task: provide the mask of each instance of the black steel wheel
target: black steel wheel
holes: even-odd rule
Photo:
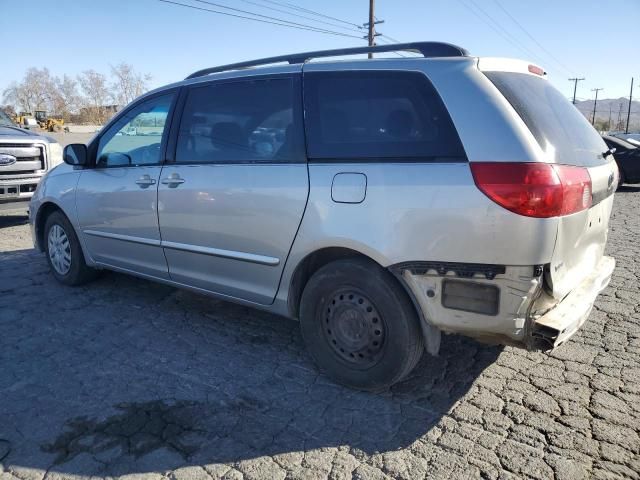
[[[332,262],[319,269],[308,282],[303,292],[300,309],[301,331],[309,352],[319,367],[336,382],[361,390],[376,391],[387,388],[402,379],[411,371],[422,355],[423,349],[422,333],[414,307],[406,293],[391,274],[373,262],[365,259],[347,259]]]
[[[345,289],[338,292],[329,300],[325,316],[326,327],[324,331],[327,341],[337,355],[356,368],[366,369],[375,365],[380,359],[384,350],[384,345],[386,337],[386,328],[385,323],[375,306],[364,293],[356,289]]]

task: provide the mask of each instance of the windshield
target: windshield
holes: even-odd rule
[[[14,122],[10,119],[8,115],[2,110],[0,110],[0,125],[11,126],[15,126]]]
[[[542,149],[549,157],[549,161],[561,164],[584,166],[596,166],[607,162],[602,156],[604,146],[601,137],[580,112],[556,89],[545,79],[524,73],[504,72],[484,72],[487,76],[514,108],[531,132]]]

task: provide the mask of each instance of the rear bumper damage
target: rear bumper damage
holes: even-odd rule
[[[573,335],[582,326],[589,316],[596,298],[608,285],[615,267],[615,258],[603,256],[591,274],[587,277],[560,302],[551,309],[542,315],[533,317],[531,323],[531,331],[528,339],[529,347],[537,349],[548,350],[555,348],[563,343]]]
[[[422,262],[395,265],[390,269],[404,284],[420,314],[428,352],[436,355],[440,342],[433,339],[440,332],[457,333],[472,337],[484,342],[511,345],[529,349],[550,350],[562,344],[576,332],[588,318],[597,296],[609,283],[616,261],[611,257],[602,257],[594,270],[561,301],[553,299],[545,290],[542,265],[530,266],[513,266],[457,264]]]

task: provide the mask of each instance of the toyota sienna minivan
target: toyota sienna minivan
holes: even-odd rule
[[[142,95],[113,118],[87,145],[75,144],[65,147],[64,165],[51,172],[39,186],[29,206],[34,243],[45,253],[53,275],[68,286],[85,283],[100,269],[119,271],[299,319],[304,340],[318,367],[337,382],[359,389],[380,390],[398,382],[410,372],[425,351],[437,355],[442,332],[462,334],[484,341],[550,351],[566,341],[586,322],[598,293],[608,285],[616,262],[604,253],[618,172],[611,152],[578,110],[549,83],[542,68],[524,61],[470,56],[465,49],[444,43],[426,42],[295,54],[205,69],[181,81]],[[359,59],[353,54],[413,51],[421,57]]]

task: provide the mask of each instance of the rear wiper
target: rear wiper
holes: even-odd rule
[[[611,155],[615,153],[617,149],[615,148],[609,148],[609,149],[602,153],[603,158],[605,158],[609,155],[611,154]]]

